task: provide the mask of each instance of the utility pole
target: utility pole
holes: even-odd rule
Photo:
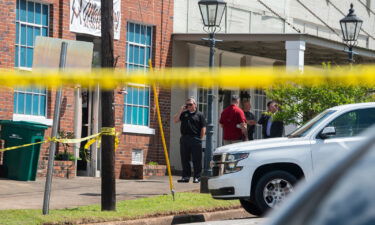
[[[103,135],[101,143],[102,155],[101,182],[101,211],[116,211],[116,196],[115,175],[114,171],[115,165],[115,136]],[[114,66],[114,42],[113,38],[114,34],[113,25],[113,0],[101,0],[101,55],[102,53],[101,62],[102,69],[113,68]],[[114,90],[101,90],[102,106],[102,127],[108,127],[113,128],[115,127],[114,116]]]

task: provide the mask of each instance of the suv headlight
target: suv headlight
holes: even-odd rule
[[[224,174],[233,173],[242,170],[242,166],[237,166],[238,162],[248,157],[249,153],[234,153],[232,154],[226,154],[224,162],[223,161],[224,167]]]

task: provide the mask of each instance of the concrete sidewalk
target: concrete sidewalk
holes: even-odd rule
[[[51,209],[68,208],[79,206],[94,204],[100,204],[101,200],[101,179],[89,177],[79,177],[72,179],[53,178],[53,182],[52,189],[50,207]],[[0,178],[0,200],[1,198],[0,210],[9,209],[42,209],[44,192],[45,178],[37,178],[37,180],[28,182],[11,180]],[[116,200],[122,200],[153,196],[157,195],[170,194],[168,176],[162,177],[154,177],[144,180],[116,180]],[[201,184],[187,183],[178,183],[176,182],[179,177],[173,177],[173,183],[175,188],[175,192],[182,192],[199,190]]]

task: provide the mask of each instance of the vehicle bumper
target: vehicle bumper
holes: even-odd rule
[[[208,181],[208,188],[213,198],[222,199],[230,199],[241,198],[250,196],[250,192],[252,172],[243,168],[243,170],[235,173],[227,174],[215,177],[211,177]]]

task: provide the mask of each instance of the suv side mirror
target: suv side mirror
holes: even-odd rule
[[[325,127],[321,132],[319,135],[322,139],[325,139],[329,137],[330,136],[336,135],[336,132],[335,127],[329,126],[330,127]]]

